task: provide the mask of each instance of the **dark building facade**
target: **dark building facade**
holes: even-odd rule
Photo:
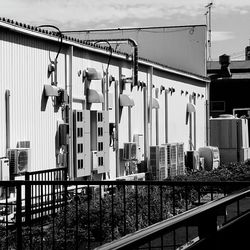
[[[212,61],[207,63],[207,73],[211,80],[210,87],[210,117],[217,117],[222,114],[233,114],[234,111],[239,116],[245,115],[250,116],[247,109],[249,108],[250,113],[250,59],[248,55],[250,50],[250,45],[246,49],[246,56],[245,60],[239,61],[230,61],[230,57],[226,55],[220,56],[219,61]],[[234,110],[236,109],[243,109],[241,110]]]

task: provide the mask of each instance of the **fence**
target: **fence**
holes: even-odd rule
[[[0,203],[0,243],[2,249],[91,249],[161,221],[167,219],[208,201],[222,197],[233,191],[250,185],[250,182],[170,182],[148,181],[55,181],[0,181],[5,196]],[[11,188],[15,193],[8,193]]]
[[[248,229],[250,221],[250,205],[249,201],[250,195],[250,189],[242,191],[193,209],[169,219],[153,225],[122,238],[106,244],[95,249],[103,250],[142,249],[180,249],[196,250],[200,249],[204,250],[217,249],[245,249],[249,242]]]
[[[25,180],[35,180],[39,181],[50,180],[67,180],[67,168],[63,167],[61,168],[57,168],[45,170],[36,171],[32,172],[24,172],[23,175],[25,176]]]

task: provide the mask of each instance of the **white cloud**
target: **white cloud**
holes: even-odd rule
[[[44,23],[54,23],[67,24],[73,27],[76,25],[80,25],[84,28],[88,27],[89,23],[95,24],[99,26],[104,26],[105,22],[113,23],[113,27],[121,26],[119,22],[129,18],[133,20],[132,23],[151,18],[159,18],[163,20],[176,19],[185,16],[193,17],[198,16],[203,19],[205,11],[205,6],[210,0],[155,0],[128,0],[124,1],[114,0],[97,0],[93,1],[85,0],[17,0],[0,0],[0,16],[4,16],[19,21],[29,23],[34,25]],[[218,13],[228,13],[228,11],[235,11],[240,14],[244,14],[248,12],[247,8],[250,8],[250,0],[214,0],[214,11]]]
[[[216,42],[228,40],[233,39],[235,38],[233,32],[221,31],[212,31],[212,32],[211,36],[212,42]]]

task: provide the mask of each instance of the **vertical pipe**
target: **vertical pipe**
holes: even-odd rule
[[[159,145],[159,111],[157,107],[155,111],[156,127],[156,145]],[[155,96],[158,100],[159,94],[159,90],[157,87],[155,90]]]
[[[105,76],[106,78],[105,73],[101,81],[102,87],[102,91],[104,102],[102,104],[102,110],[104,111],[106,108],[106,95],[105,80],[106,82],[105,78]]]
[[[143,99],[144,115],[144,157],[145,163],[149,166],[148,162],[149,164],[148,144],[149,146],[148,141],[148,98],[147,87],[144,87],[143,90]]]
[[[68,168],[69,174],[69,179],[72,180],[74,179],[74,173],[73,156],[73,109],[72,104],[73,100],[72,95],[72,89],[73,77],[72,73],[73,69],[73,46],[70,46],[69,57],[69,164]]]
[[[149,74],[149,84],[146,86],[149,86],[149,138],[150,136],[149,141],[149,145],[152,145],[152,96],[153,80],[153,67],[150,67]]]
[[[105,95],[106,95],[105,99],[106,103],[104,104],[106,104],[105,109],[107,112],[109,109],[109,73],[107,69],[106,74],[105,89]]]
[[[189,150],[192,150],[193,145],[192,144],[192,114],[190,111],[188,115],[189,117]],[[189,99],[190,104],[192,101],[192,97],[190,94]]]
[[[194,112],[194,117],[193,115],[194,119],[194,138],[193,141],[194,139],[194,143],[193,146],[195,151],[196,149],[196,112]],[[195,97],[194,95],[193,100],[194,105],[196,105],[196,95]]]
[[[68,76],[67,72],[68,74],[67,67],[67,53],[65,53],[65,90],[67,93],[67,89],[68,85],[67,87],[68,81]]]
[[[116,79],[115,84],[115,118],[115,139],[114,144],[115,142],[115,147],[116,165],[116,177],[119,177],[120,175],[120,165],[119,148],[119,90],[118,85],[119,83]]]
[[[210,104],[209,106],[210,100],[210,82],[207,82],[206,89],[206,95],[205,93],[206,99],[205,103],[206,107],[206,140],[205,145],[209,146],[210,144],[210,120],[209,122],[210,114]]]
[[[132,141],[131,137],[132,139],[131,132],[131,106],[128,106],[128,142],[131,142]]]
[[[165,90],[165,143],[168,143],[168,92],[169,91]]]
[[[6,156],[7,154],[7,149],[10,148],[10,90],[6,90],[5,94],[6,110]]]

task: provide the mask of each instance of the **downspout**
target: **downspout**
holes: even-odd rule
[[[206,138],[205,145],[208,146],[210,145],[210,120],[209,122],[210,116],[210,103],[209,105],[210,101],[210,82],[207,82],[206,87],[206,99],[205,103],[206,113]]]
[[[104,102],[102,104],[102,108],[103,112],[104,110],[108,110],[106,108],[106,77],[105,74],[101,81],[102,87],[102,93],[104,98]]]
[[[159,145],[159,112],[158,107],[155,111],[156,127],[156,145]],[[159,94],[159,90],[157,87],[155,90],[155,96],[158,100]]]
[[[165,90],[165,143],[168,143],[168,92],[169,91]]]
[[[109,73],[107,69],[106,73],[105,84],[104,83],[105,88],[104,86],[105,90],[105,110],[108,111],[109,109]]]
[[[148,133],[148,93],[147,86],[143,88],[143,98],[144,116],[144,160],[147,166],[147,169],[149,166],[149,157],[148,150],[149,152]]]
[[[73,154],[73,109],[72,111],[73,107],[72,102],[73,102],[72,93],[73,73],[72,75],[73,67],[73,46],[70,46],[69,53],[69,89],[68,87],[69,93],[69,164],[68,168],[69,174],[69,180],[73,180],[74,178],[74,171]]]
[[[119,83],[116,79],[115,82],[115,90],[114,88],[115,94],[115,137],[114,135],[115,141],[114,140],[115,145],[115,149],[116,165],[116,177],[119,177],[120,175],[120,164],[119,147],[119,90],[118,85],[119,87]]]
[[[152,97],[153,81],[153,67],[150,67],[149,72],[149,82],[148,87],[149,85],[149,138],[150,136],[149,141],[150,139],[149,144],[150,145],[152,145]]]
[[[128,142],[131,142],[132,140],[132,134],[131,129],[132,131],[131,126],[131,106],[128,106]]]
[[[10,90],[6,90],[5,95],[6,111],[6,156],[7,154],[7,149],[11,148],[10,147]]]
[[[189,149],[191,152],[193,148],[192,139],[192,114],[190,111],[188,115],[189,115]],[[190,94],[189,99],[190,104],[192,102],[192,98]]]
[[[193,147],[195,151],[196,149],[196,123],[197,121],[196,116],[196,112],[194,112],[194,144]],[[194,95],[193,100],[194,105],[196,106],[196,95]]]

